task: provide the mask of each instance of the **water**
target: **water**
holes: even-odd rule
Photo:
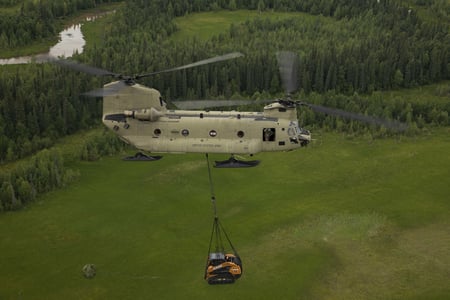
[[[60,33],[60,41],[54,46],[50,48],[49,53],[50,56],[58,57],[62,56],[67,57],[71,57],[75,53],[82,53],[85,43],[84,37],[81,31],[81,24],[76,24],[78,25],[73,25]]]
[[[60,32],[59,35],[60,39],[58,43],[49,49],[49,52],[35,55],[31,56],[27,56],[4,59],[0,59],[0,65],[21,64],[26,64],[32,62],[45,62],[51,59],[59,57],[63,57],[67,58],[72,56],[76,53],[83,53],[83,48],[86,42],[82,33],[81,28],[81,23],[79,24],[74,24]],[[91,16],[85,19],[85,21],[90,21],[94,20],[98,17],[102,17],[102,14],[94,16]]]

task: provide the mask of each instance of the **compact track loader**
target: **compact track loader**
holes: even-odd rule
[[[222,226],[221,225],[217,217],[215,217],[210,242],[209,249],[204,278],[210,284],[224,284],[233,283],[241,277],[243,269],[241,260]],[[222,234],[225,236],[233,252],[233,253],[225,252],[222,238]],[[215,244],[215,251],[211,252],[211,248],[213,243]]]

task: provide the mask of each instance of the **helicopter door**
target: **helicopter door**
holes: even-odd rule
[[[271,142],[275,141],[276,136],[276,132],[275,128],[264,128],[263,131],[263,141],[267,142]]]

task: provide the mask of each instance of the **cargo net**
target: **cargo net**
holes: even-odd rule
[[[218,217],[215,216],[212,230],[208,253],[208,257],[206,265],[204,278],[210,284],[226,284],[233,283],[242,275],[242,262],[237,252],[233,246],[227,234],[219,221]],[[223,236],[225,237],[232,251],[225,251]]]

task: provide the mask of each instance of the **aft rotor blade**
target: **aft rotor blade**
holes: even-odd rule
[[[171,72],[186,69],[195,67],[199,66],[228,60],[237,58],[243,56],[243,54],[239,52],[234,52],[228,54],[207,59],[196,62],[182,66],[164,70],[136,76],[136,79],[156,75],[158,74]]]
[[[99,76],[109,76],[120,77],[120,74],[118,74],[99,68],[83,64],[72,60],[60,59],[55,59],[49,61],[53,63],[64,67],[65,67],[78,71],[89,74]]]
[[[277,52],[277,57],[280,74],[285,91],[286,95],[296,91],[298,87],[297,84],[297,67],[298,59],[296,54],[292,52],[286,51]]]
[[[310,107],[314,111],[345,118],[359,121],[380,126],[383,126],[387,128],[396,130],[403,131],[407,129],[407,125],[404,123],[398,121],[379,118],[367,116],[362,114],[354,113],[339,109],[331,108],[313,104],[305,103],[300,104]]]

